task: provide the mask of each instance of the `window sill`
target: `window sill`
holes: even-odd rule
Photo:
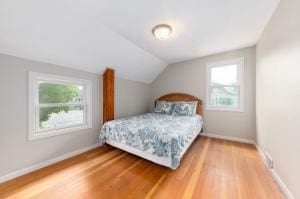
[[[228,108],[206,108],[207,111],[211,111],[224,112],[238,112],[243,113],[244,111],[244,109],[240,109]]]
[[[69,127],[71,128],[60,129],[52,130],[47,132],[41,133],[33,132],[29,134],[29,141],[45,138],[50,137],[56,136],[64,134],[73,133],[79,131],[90,129],[92,128],[92,125],[83,125],[85,126]]]

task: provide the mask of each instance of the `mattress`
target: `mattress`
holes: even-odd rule
[[[200,115],[186,116],[178,116],[161,114],[151,113],[123,118],[107,122],[103,125],[99,134],[99,141],[103,143],[107,143],[111,145],[159,164],[175,169],[179,166],[180,161],[184,154],[201,130],[203,122]]]

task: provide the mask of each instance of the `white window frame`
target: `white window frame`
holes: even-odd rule
[[[240,112],[244,112],[244,57],[238,57],[240,58],[235,58],[206,64],[206,110],[217,111],[225,111]],[[211,87],[213,87],[211,84],[211,69],[214,68],[219,67],[223,67],[228,65],[232,65],[235,64],[239,67],[237,67],[238,72],[238,78],[237,76],[238,81],[237,84],[227,86],[234,86],[239,87],[239,107],[235,108],[221,107],[211,107],[210,104],[210,91]]]
[[[67,133],[70,133],[78,131],[92,128],[92,81],[90,80],[80,79],[62,76],[53,75],[33,72],[28,72],[28,101],[29,105],[28,112],[28,123],[29,121],[28,130],[28,140],[34,140],[49,137],[55,136]],[[82,125],[70,126],[64,128],[60,128],[44,130],[40,130],[35,126],[38,121],[39,117],[39,113],[38,109],[42,106],[47,106],[47,104],[41,105],[39,103],[39,96],[38,83],[40,80],[54,83],[67,84],[73,84],[80,85],[84,86],[85,90],[85,100],[83,103],[84,107],[84,114],[85,124]],[[83,105],[82,104],[70,103],[66,104],[69,105]],[[58,105],[67,105],[65,104],[55,104]],[[50,106],[54,104],[48,105]]]

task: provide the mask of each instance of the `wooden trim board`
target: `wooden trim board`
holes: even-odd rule
[[[208,133],[205,132],[200,134],[202,136],[214,138],[220,139],[233,141],[240,142],[244,143],[253,144],[255,145],[255,141],[254,140],[246,139],[239,138],[227,136],[225,136],[217,134]]]
[[[114,70],[112,69],[107,68],[103,75],[103,123],[108,122],[106,121],[114,120],[114,78],[115,78],[114,74]]]

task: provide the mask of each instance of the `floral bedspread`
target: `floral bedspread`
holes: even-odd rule
[[[103,125],[99,135],[99,141],[103,143],[107,140],[118,142],[145,152],[161,157],[167,157],[171,158],[171,168],[174,169],[178,167],[183,150],[187,146],[192,142],[195,135],[199,133],[197,130],[201,129],[202,119],[200,115],[188,116],[179,116],[151,113],[130,117],[115,120],[107,122]]]

